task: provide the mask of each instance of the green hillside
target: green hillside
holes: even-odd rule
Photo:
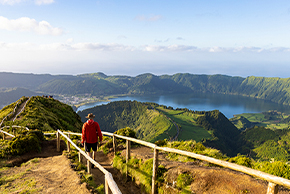
[[[230,118],[230,121],[240,130],[244,130],[253,126],[253,123],[249,121],[246,117],[239,115],[240,116],[235,116],[232,118]]]
[[[83,122],[87,121],[85,117],[89,113],[93,113],[96,117],[95,121],[99,122],[102,131],[114,132],[122,128],[128,127],[132,128],[136,132],[136,136],[141,139],[148,141],[155,141],[159,139],[168,139],[173,136],[176,132],[174,125],[163,115],[153,109],[150,104],[142,103],[135,101],[121,101],[117,102],[112,102],[107,105],[97,106],[97,107],[78,112],[81,117]]]
[[[252,97],[269,100],[278,103],[288,105],[290,104],[290,78],[276,78],[258,77],[250,76],[245,79],[239,87],[238,90],[239,94],[241,94]]]
[[[238,129],[243,130],[255,126],[260,126],[265,127],[269,129],[275,130],[280,129],[286,129],[290,127],[290,114],[288,113],[284,113],[276,111],[266,111],[268,112],[256,113],[246,113],[235,115],[235,117],[230,119],[230,120]]]
[[[44,98],[39,96],[35,96],[30,98],[26,105],[24,110],[18,117],[15,121],[5,121],[2,125],[7,126],[15,125],[27,127],[30,129],[37,129],[41,131],[54,131],[58,129],[68,131],[81,132],[82,123],[80,118],[73,110],[71,106],[67,105],[56,100],[51,98]],[[4,118],[8,114],[14,109],[16,102],[7,106],[0,110],[0,118]]]
[[[278,130],[273,130],[262,127],[255,126],[255,127],[247,129],[241,133],[240,138],[247,142],[240,146],[242,153],[248,155],[253,158],[262,160],[266,161],[273,160],[277,160],[288,161],[290,158],[290,146],[288,142],[290,142],[290,129]]]
[[[85,116],[92,112],[96,117],[95,121],[98,121],[103,131],[107,131],[114,132],[121,128],[130,127],[136,132],[136,136],[140,139],[152,142],[165,139],[171,140],[173,138],[178,134],[177,140],[194,140],[198,142],[203,141],[205,145],[219,149],[224,153],[231,155],[235,155],[237,147],[236,144],[240,132],[223,114],[216,110],[214,111],[193,111],[186,109],[179,109],[175,110],[171,107],[160,105],[153,103],[143,103],[135,101],[115,101],[117,102],[112,102],[106,105],[99,106],[79,112],[78,113],[82,118],[83,123],[86,121]],[[178,133],[176,125],[179,129],[179,135]]]
[[[193,111],[191,111],[185,108],[183,109],[176,109],[176,110],[171,107],[168,107],[160,105],[155,104],[154,108],[167,117],[172,121],[176,123],[179,128],[180,131],[177,140],[194,140],[198,142],[202,141],[204,139],[212,139],[212,135],[213,131],[209,130],[205,130],[202,126],[200,126],[197,122],[198,117],[203,116],[204,116],[203,112]]]

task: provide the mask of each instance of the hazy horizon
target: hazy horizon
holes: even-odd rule
[[[58,0],[0,0],[0,53],[1,59],[0,72],[27,73],[61,75],[77,75],[87,73],[103,72],[107,75],[122,75],[135,76],[145,73],[150,73],[157,75],[181,73],[202,74],[219,74],[244,77],[251,76],[276,77],[284,78],[289,77],[290,65],[290,2],[286,0],[254,0],[237,1],[223,0],[219,1],[211,0],[201,1],[191,0],[171,1],[159,0],[161,1],[145,0],[136,1],[128,0],[121,1],[113,0],[72,1]]]

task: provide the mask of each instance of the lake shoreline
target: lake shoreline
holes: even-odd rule
[[[170,106],[174,108],[187,108],[190,110],[205,111],[218,110],[224,114],[228,118],[232,118],[236,115],[244,113],[258,113],[267,111],[272,110],[276,110],[282,112],[290,112],[290,106],[283,105],[272,102],[265,100],[254,98],[236,95],[219,94],[199,93],[195,93],[193,94],[178,94],[156,95],[124,95],[112,96],[106,97],[106,101],[100,101],[79,106],[76,112],[91,108],[98,106],[107,104],[113,101],[118,101],[127,100],[143,102],[151,102],[156,103],[161,105]]]

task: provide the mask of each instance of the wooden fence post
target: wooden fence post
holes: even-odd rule
[[[126,140],[126,179],[128,176],[128,164],[130,157],[131,143],[129,140]]]
[[[81,159],[82,156],[82,155],[79,151],[78,154],[79,161],[81,164],[81,160],[82,158]]]
[[[57,152],[60,152],[60,136],[59,132],[56,133],[57,139]]]
[[[88,159],[87,161],[87,171],[90,175],[91,171],[91,163]]]
[[[158,165],[158,151],[155,147],[154,150],[153,166],[152,181],[152,194],[156,194],[157,192],[157,186],[156,181],[157,177]]]
[[[109,194],[109,188],[107,178],[105,174],[105,194]]]
[[[129,140],[126,140],[126,163],[128,163],[130,158],[131,143]]]
[[[114,133],[113,135],[113,145],[114,155],[116,155],[116,138]]]
[[[70,154],[71,149],[70,148],[70,143],[71,142],[67,141],[67,150]],[[70,140],[70,133],[68,133],[68,137]]]
[[[267,194],[278,194],[278,185],[274,183],[269,182],[267,192]]]

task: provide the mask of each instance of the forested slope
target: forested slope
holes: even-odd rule
[[[290,105],[290,78],[276,78],[258,77],[250,76],[252,77],[247,77],[241,84],[238,89],[238,93],[242,95],[269,100],[273,102],[279,103],[281,104]]]
[[[153,94],[184,93],[192,93],[196,92],[201,93],[215,93],[241,95],[250,97],[259,98],[286,105],[290,105],[290,78],[277,78],[259,77],[251,76],[246,78],[234,76],[236,77],[224,75],[209,75],[183,74],[165,75],[157,76],[149,73],[139,75],[134,77],[128,76],[108,76],[102,73],[82,74],[76,76],[68,75],[44,75],[24,74],[0,73],[0,88],[22,87],[35,91],[52,94],[75,95],[80,95],[87,94],[99,97],[99,96],[120,95],[120,94],[127,95],[136,94],[134,95]]]
[[[97,96],[111,95],[124,94],[128,95],[133,94],[143,95],[144,94],[155,94],[178,93],[191,93],[195,92],[202,93],[215,93],[241,95],[250,97],[259,98],[286,105],[290,105],[290,78],[277,78],[257,77],[251,76],[246,78],[221,75],[206,75],[184,74],[164,75],[158,76],[151,74],[143,74],[135,77],[123,76],[107,76],[101,73],[97,73],[95,74],[87,74],[79,75],[72,79],[60,78],[52,80],[39,86],[39,90],[54,93],[70,94],[72,95],[88,93]]]

